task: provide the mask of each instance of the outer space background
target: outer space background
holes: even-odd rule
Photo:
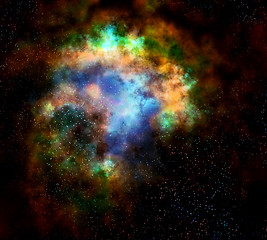
[[[142,0],[116,1],[110,0],[4,1],[0,1],[0,77],[1,97],[0,204],[0,239],[202,239],[266,239],[267,218],[266,211],[266,123],[264,118],[266,99],[265,85],[266,73],[266,9],[262,0],[216,0],[212,1],[192,0]]]

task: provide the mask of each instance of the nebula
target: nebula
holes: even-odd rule
[[[0,30],[3,59],[0,60],[1,82],[3,89],[3,101],[1,105],[3,141],[0,163],[4,163],[0,170],[0,203],[3,209],[0,213],[0,239],[266,239],[265,195],[264,142],[264,61],[263,40],[266,35],[263,5],[254,1],[255,6],[247,1],[232,2],[222,1],[216,2],[157,0],[109,1],[103,0],[39,1],[6,1],[2,13],[5,28]]]
[[[157,138],[161,138],[169,134],[177,128],[189,128],[201,117],[200,111],[191,100],[190,91],[195,85],[197,81],[193,76],[191,68],[182,66],[179,61],[180,48],[172,36],[163,47],[156,37],[149,36],[137,36],[138,29],[129,29],[121,24],[108,24],[94,23],[89,30],[90,34],[71,36],[70,41],[65,43],[61,50],[61,55],[50,72],[53,80],[53,88],[35,103],[32,110],[34,115],[34,126],[29,138],[29,145],[32,152],[29,167],[31,179],[39,179],[41,183],[36,190],[34,186],[29,188],[30,194],[41,196],[47,196],[49,202],[62,205],[71,213],[72,218],[78,219],[85,214],[93,213],[99,216],[108,216],[118,209],[125,211],[131,211],[127,198],[136,187],[143,182],[149,183],[158,176],[164,167],[164,163],[160,161],[156,147]],[[73,39],[80,39],[79,45],[73,44]],[[37,212],[42,212],[37,202]]]

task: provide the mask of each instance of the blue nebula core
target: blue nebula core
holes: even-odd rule
[[[155,145],[153,137],[153,130],[150,122],[152,117],[156,115],[160,109],[160,102],[152,96],[146,86],[150,78],[145,74],[147,73],[133,75],[127,79],[122,79],[120,73],[113,70],[104,68],[100,66],[92,66],[94,67],[89,67],[85,70],[75,70],[63,67],[54,74],[54,81],[56,85],[62,83],[69,83],[73,84],[78,88],[80,92],[84,91],[85,86],[89,84],[96,84],[101,89],[102,97],[110,115],[105,141],[108,147],[108,154],[119,156],[132,163],[145,162],[149,165],[155,153]]]

